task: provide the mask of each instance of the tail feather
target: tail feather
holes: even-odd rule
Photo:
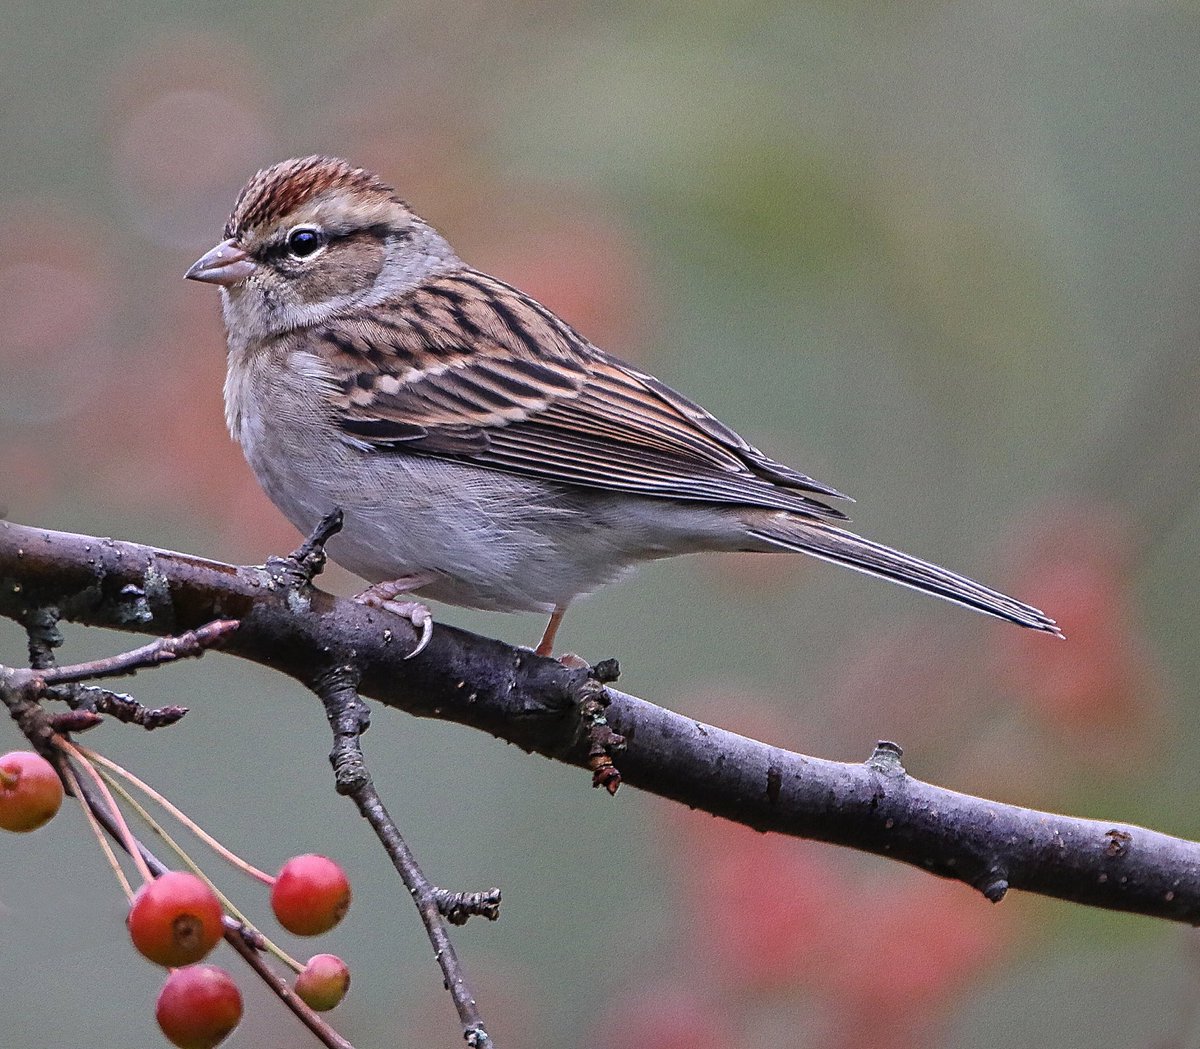
[[[795,550],[949,600],[1018,625],[1063,637],[1055,621],[1038,609],[949,570],[835,527],[780,515],[778,527],[758,521],[748,528],[749,534],[777,549]]]

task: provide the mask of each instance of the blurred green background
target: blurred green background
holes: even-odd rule
[[[256,168],[289,155],[329,151],[381,172],[475,264],[533,293],[606,348],[658,373],[780,458],[854,495],[860,530],[1007,588],[1060,618],[1065,645],[804,558],[712,557],[663,562],[571,609],[559,644],[593,658],[620,657],[624,688],[692,715],[812,754],[861,761],[878,737],[901,741],[913,774],[1003,800],[1149,825],[1194,839],[1200,739],[1196,480],[1200,451],[1197,279],[1200,173],[1200,8],[1170,1],[769,3],[428,2],[6,3],[0,15],[0,505],[12,520],[121,537],[247,563],[290,549],[296,537],[257,489],[222,423],[223,338],[215,293],[179,277],[217,237],[237,190]],[[1200,1045],[1195,934],[1169,925],[1016,896],[993,908],[969,889],[828,847],[760,836],[626,790],[610,801],[580,774],[471,732],[380,709],[366,743],[379,785],[433,881],[455,888],[504,887],[504,917],[455,934],[499,1046],[671,1049]],[[269,672],[217,655],[138,678],[139,698],[193,708],[170,733],[102,727],[87,741],[151,780],[225,841],[269,869],[300,850],[335,854],[350,867],[357,897],[346,923],[315,947],[345,955],[354,970],[352,996],[332,1017],[356,1046],[460,1046],[457,1026],[409,902],[360,822],[329,787],[327,726],[313,697]],[[151,1009],[162,976],[127,945],[121,896],[77,810],[32,836],[0,842],[0,1044],[161,1046]],[[248,997],[248,1016],[229,1046],[309,1046],[312,1039],[227,956]],[[434,608],[445,621],[532,645],[540,621]],[[115,650],[129,639],[70,630],[66,659]],[[22,633],[0,623],[0,662],[24,660]],[[265,916],[261,894],[229,878],[243,904]],[[333,572],[326,585],[349,594],[357,581]]]

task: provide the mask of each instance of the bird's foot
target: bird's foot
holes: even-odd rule
[[[354,596],[353,600],[366,606],[385,610],[407,619],[420,634],[417,645],[404,659],[410,659],[422,652],[431,639],[433,627],[433,617],[428,607],[419,601],[411,600],[400,601],[395,599],[401,594],[410,592],[429,581],[424,577],[407,577],[402,579],[383,582],[374,585]]]
[[[571,652],[562,654],[554,658],[567,669],[580,670],[590,669],[591,665],[588,660],[576,653]]]

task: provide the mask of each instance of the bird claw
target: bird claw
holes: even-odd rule
[[[424,650],[432,637],[433,619],[430,609],[420,602],[414,600],[399,601],[387,595],[387,590],[378,586],[370,588],[355,596],[353,600],[366,606],[385,610],[408,620],[416,630],[420,631],[420,637],[415,648],[404,656],[405,660],[412,659]]]
[[[415,648],[404,656],[405,660],[412,659],[423,651],[428,644],[432,636],[433,626],[433,618],[430,609],[418,601],[393,601],[384,601],[381,607],[410,621],[414,628],[420,631],[421,635]]]

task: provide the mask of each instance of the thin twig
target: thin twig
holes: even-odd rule
[[[175,723],[187,713],[187,708],[179,706],[146,708],[130,696],[98,687],[75,684],[61,684],[53,686],[44,686],[46,697],[66,702],[83,717],[90,712],[109,715],[122,722],[138,724],[149,731]],[[27,634],[31,671],[50,671],[58,665],[53,650],[63,644],[63,636],[58,627],[60,614],[57,608],[40,606],[29,609],[22,618]],[[69,715],[58,715],[55,726],[59,732],[78,731],[91,725],[84,723],[71,724]]]
[[[269,558],[265,567],[272,579],[286,589],[300,590],[311,585],[313,581],[323,570],[327,562],[327,556],[324,548],[329,539],[341,530],[343,522],[343,513],[339,507],[326,514],[296,550],[286,556]]]
[[[139,670],[156,666],[182,658],[199,657],[238,628],[238,620],[217,619],[196,629],[174,636],[163,637],[141,647],[109,657],[83,663],[40,670],[37,674],[47,686],[134,674]]]
[[[123,723],[137,725],[149,731],[175,724],[189,712],[187,707],[176,705],[157,707],[147,707],[129,695],[93,686],[76,685],[73,698],[77,707],[110,716]]]
[[[445,927],[432,886],[419,867],[410,849],[380,799],[370,780],[350,795],[379,838],[413,899],[425,928],[461,1022],[465,1041],[471,1049],[489,1049],[495,1044],[487,1031],[467,981],[466,973]]]
[[[451,925],[464,925],[471,916],[482,916],[491,921],[498,921],[502,895],[500,888],[493,888],[478,892],[456,892],[435,886],[432,891],[439,912]]]
[[[326,562],[325,544],[340,531],[343,525],[344,515],[341,507],[335,507],[322,518],[300,546],[287,557],[308,571],[310,583],[322,570]]]
[[[485,1026],[467,981],[465,970],[450,939],[439,904],[441,891],[429,882],[375,790],[361,748],[360,736],[369,721],[365,706],[356,689],[352,668],[339,665],[313,683],[313,687],[322,700],[335,735],[335,743],[330,755],[338,792],[350,796],[379,839],[414,901],[462,1025],[463,1036],[470,1049],[492,1049],[494,1044]]]
[[[332,664],[315,675],[310,685],[323,702],[335,739],[330,754],[337,792],[352,798],[379,838],[415,902],[460,1019],[465,1040],[470,1049],[495,1049],[483,1021],[439,909],[438,890],[427,880],[375,790],[361,748],[361,736],[370,724],[370,710],[357,692],[357,674],[352,664]],[[324,544],[343,526],[340,508],[327,514],[299,548],[286,558],[274,559],[268,565],[274,579],[297,590],[308,590],[325,563]]]

